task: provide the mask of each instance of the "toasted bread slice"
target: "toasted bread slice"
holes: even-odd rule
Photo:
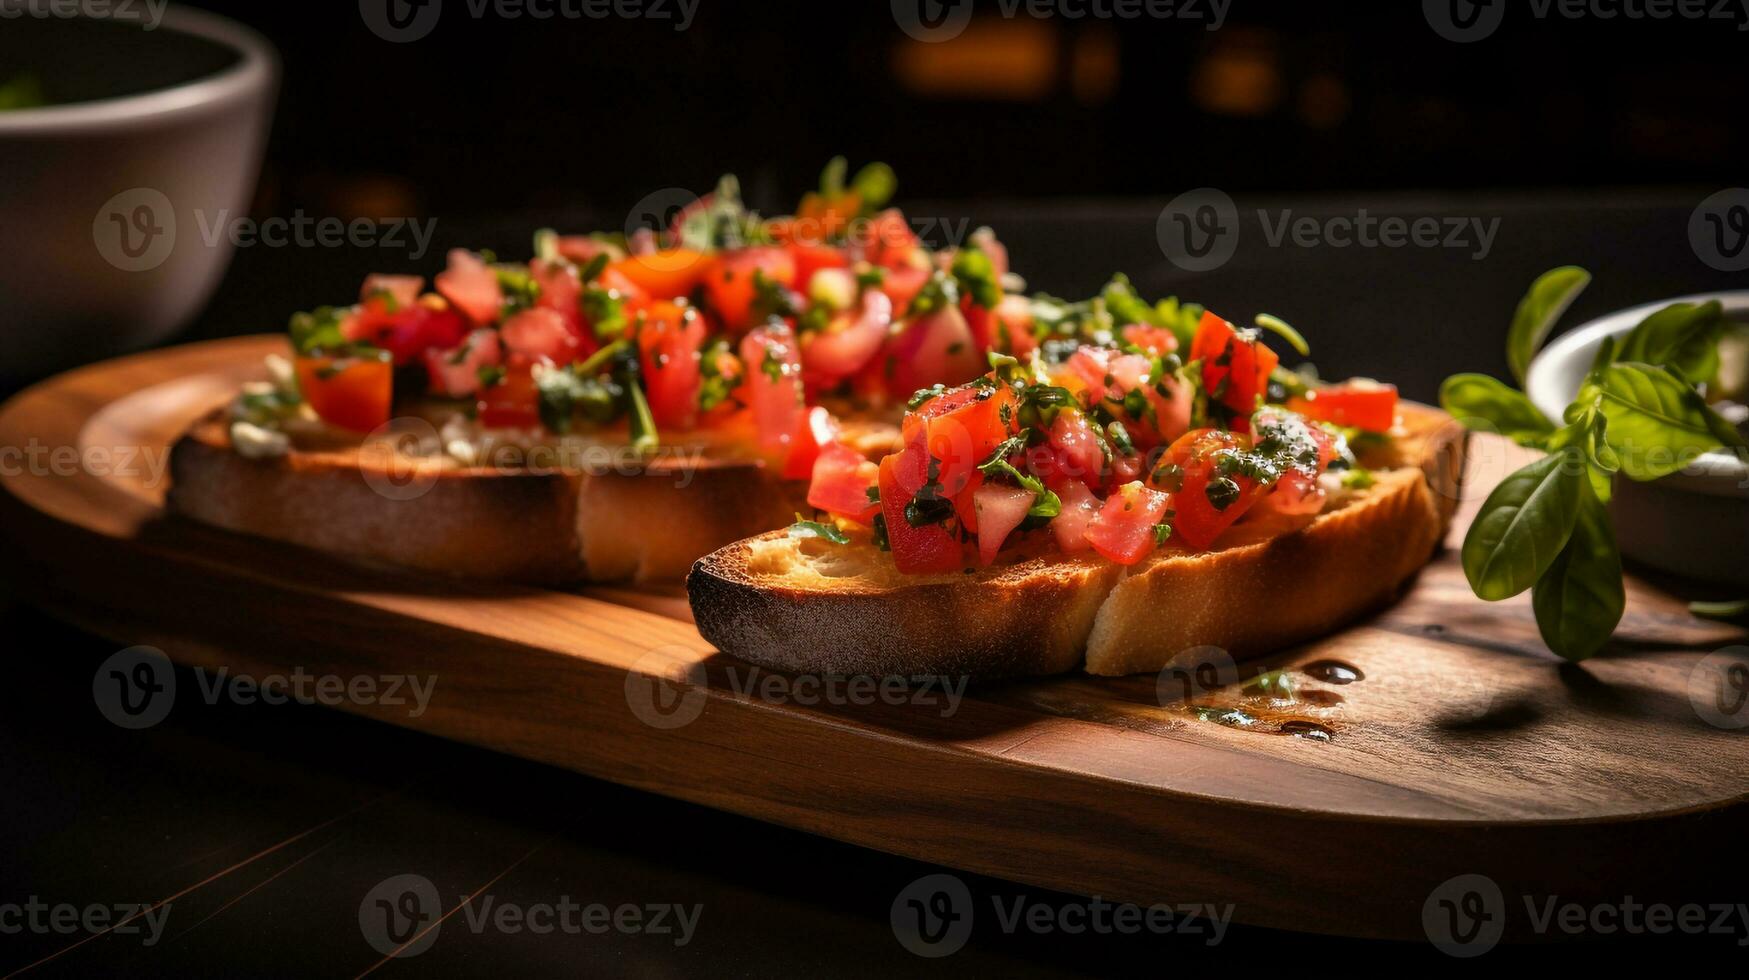
[[[467,577],[559,586],[586,581],[679,582],[697,558],[724,544],[789,523],[804,505],[805,485],[785,480],[755,460],[702,453],[688,458],[666,458],[638,467],[516,469],[465,467],[450,459],[405,455],[343,439],[265,459],[247,459],[232,448],[226,414],[220,410],[196,423],[172,448],[170,511],[220,527],[363,560]],[[881,426],[861,434],[872,453],[883,444]]]
[[[904,576],[870,543],[837,544],[775,532],[732,545],[699,560],[687,582],[695,617],[704,637],[731,655],[769,666],[804,672],[888,674],[951,673],[985,679],[1064,672],[1083,662],[1092,674],[1118,674],[1157,670],[1187,647],[1215,644],[1238,656],[1259,654],[1319,635],[1389,600],[1432,555],[1455,509],[1465,431],[1435,409],[1405,403],[1402,430],[1389,448],[1362,461],[1375,468],[1375,482],[1295,531],[1265,537],[1241,524],[1205,553],[1170,547],[1129,569],[1089,555],[1067,556],[1052,550],[1004,555],[1003,565],[956,575]]]

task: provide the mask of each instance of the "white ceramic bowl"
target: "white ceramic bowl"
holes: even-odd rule
[[[1639,483],[1617,475],[1610,505],[1622,553],[1653,567],[1692,578],[1749,587],[1749,465],[1733,454],[1707,453],[1685,470],[1655,481]],[[1670,303],[1720,301],[1730,318],[1749,322],[1749,290],[1681,296],[1622,310],[1590,322],[1556,338],[1532,361],[1526,376],[1526,393],[1536,406],[1557,423],[1580,386],[1598,347],[1607,336],[1624,336],[1648,315]]]
[[[232,254],[228,236],[205,234],[220,221],[247,216],[270,121],[278,74],[277,57],[265,39],[236,23],[195,10],[171,9],[155,29],[75,18],[5,21],[13,49],[3,61],[6,72],[35,67],[51,100],[66,90],[68,103],[0,113],[0,376],[18,380],[161,341],[187,323],[211,297]]]

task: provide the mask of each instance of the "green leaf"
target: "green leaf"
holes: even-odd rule
[[[873,162],[861,168],[851,180],[850,188],[858,194],[861,208],[865,213],[871,213],[885,206],[892,198],[897,188],[896,175],[889,165],[879,162]]]
[[[1494,430],[1522,445],[1536,445],[1556,429],[1554,424],[1523,394],[1491,376],[1475,373],[1464,373],[1451,376],[1440,387],[1440,403],[1447,412],[1470,428],[1482,428],[1472,423],[1478,420],[1487,422]]]
[[[819,190],[821,196],[829,200],[835,199],[843,193],[848,160],[842,156],[833,156],[823,168],[820,179]]]
[[[1682,469],[1700,453],[1722,447],[1726,437],[1735,435],[1727,423],[1717,417],[1688,383],[1665,368],[1626,362],[1608,365],[1593,373],[1575,404],[1593,403],[1607,420],[1607,442],[1620,458],[1620,469],[1634,480],[1654,479]]]
[[[1299,332],[1279,318],[1269,314],[1258,314],[1253,321],[1259,327],[1281,336],[1303,357],[1310,356],[1309,344]]]
[[[1749,616],[1749,598],[1740,600],[1712,602],[1696,601],[1690,603],[1688,608],[1692,614],[1698,617],[1721,620],[1736,620]]]
[[[1664,307],[1648,316],[1623,340],[1615,359],[1621,361],[1639,362],[1673,369],[1691,382],[1704,382],[1715,374],[1719,365],[1717,343],[1728,323],[1719,302],[1715,300],[1704,304],[1679,303]]]
[[[1570,446],[1538,460],[1505,477],[1484,502],[1463,543],[1460,560],[1473,591],[1483,600],[1496,601],[1516,595],[1531,587],[1555,559],[1571,535],[1585,484],[1582,455],[1578,449]]]
[[[1518,306],[1507,338],[1507,358],[1515,378],[1522,385],[1531,359],[1540,347],[1555,323],[1591,280],[1590,274],[1580,267],[1566,266],[1549,271],[1538,277]]]
[[[1621,560],[1607,510],[1586,485],[1582,488],[1576,520],[1567,543],[1533,587],[1533,608],[1540,632],[1549,649],[1571,662],[1586,659],[1603,647],[1621,619],[1625,606]]]
[[[820,538],[835,544],[850,544],[850,538],[835,526],[802,519],[798,513],[797,521],[788,528],[787,533],[791,539],[812,538]]]

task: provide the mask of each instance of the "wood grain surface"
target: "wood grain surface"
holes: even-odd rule
[[[567,593],[468,583],[347,565],[324,556],[163,518],[164,452],[182,427],[255,376],[279,337],[249,337],[177,348],[88,367],[27,390],[0,410],[0,513],[11,563],[32,600],[123,645],[155,644],[182,665],[263,675],[297,669],[346,677],[418,674],[436,678],[430,709],[419,717],[380,703],[343,706],[381,720],[872,847],[1015,880],[1123,901],[1232,901],[1242,922],[1332,933],[1420,937],[1429,893],[1455,874],[1488,874],[1508,895],[1687,900],[1738,894],[1749,860],[1737,844],[1749,823],[1749,736],[1743,707],[1730,714],[1732,665],[1749,663],[1742,629],[1692,618],[1677,595],[1630,576],[1628,614],[1605,656],[1565,665],[1542,650],[1526,596],[1493,605],[1473,599],[1449,547],[1396,605],[1345,631],[1238,670],[1236,681],[1184,693],[1178,677],[1066,677],[945,694],[938,685],[882,697],[872,684],[830,688],[758,670],[715,652],[695,632],[682,596],[605,588]],[[1477,439],[1454,543],[1480,496],[1523,456],[1503,440]],[[1282,670],[1293,697],[1269,697],[1251,677]],[[1335,684],[1307,666],[1334,659],[1363,677]],[[676,847],[734,847],[734,841],[699,841]]]

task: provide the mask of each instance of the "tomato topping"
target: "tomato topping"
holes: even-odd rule
[[[645,389],[653,419],[659,428],[691,429],[696,425],[702,378],[702,359],[700,350],[706,335],[705,325],[696,310],[667,300],[655,300],[637,310],[635,325]]]
[[[887,338],[892,320],[893,302],[880,291],[866,290],[862,298],[860,310],[855,313],[843,313],[833,319],[824,330],[807,335],[802,342],[801,360],[809,375],[827,384],[855,373],[870,363]]]
[[[902,316],[908,311],[914,299],[928,281],[931,273],[927,268],[905,266],[887,270],[879,289],[892,299],[895,317]]]
[[[993,562],[1005,540],[1025,519],[1034,502],[1034,493],[1019,487],[987,482],[977,487],[973,494],[974,507],[977,518],[978,551],[981,564],[988,566]]]
[[[981,306],[974,302],[968,293],[960,298],[960,310],[967,323],[976,350],[981,354],[991,351],[993,342],[992,327],[992,311]]]
[[[710,260],[705,254],[691,249],[674,248],[633,256],[611,263],[604,272],[610,270],[634,284],[640,292],[657,299],[688,298],[706,272]]]
[[[783,475],[784,479],[805,480],[810,478],[817,460],[825,446],[836,445],[841,430],[837,421],[825,407],[815,406],[801,414],[797,431],[792,438],[790,449],[784,465]]]
[[[459,345],[448,349],[430,348],[423,353],[432,393],[450,397],[466,397],[477,392],[480,384],[479,373],[481,368],[500,364],[502,356],[498,333],[483,327],[468,334]]]
[[[789,249],[773,246],[756,246],[719,253],[706,263],[702,279],[707,303],[722,321],[726,329],[739,332],[751,326],[752,307],[757,296],[755,273],[786,288],[793,288],[797,280],[796,263]]]
[[[409,363],[428,349],[453,347],[467,331],[467,324],[463,317],[451,310],[435,310],[420,304],[400,306],[384,293],[376,293],[343,319],[341,330],[348,340],[366,343],[388,351],[396,364]]]
[[[823,447],[814,463],[806,502],[812,507],[864,523],[870,523],[881,506],[869,500],[868,490],[876,485],[879,474],[879,466],[841,443],[833,442]]]
[[[749,404],[752,409],[762,450],[773,459],[784,459],[805,410],[800,363],[792,331],[782,322],[773,322],[749,332],[742,340],[741,353],[747,379]]]
[[[860,247],[863,257],[874,264],[893,269],[909,264],[919,245],[919,240],[900,211],[893,207],[876,214],[864,227],[859,228],[853,238],[856,245]]]
[[[993,348],[1023,359],[1039,346],[1033,332],[1034,327],[1030,301],[1024,296],[1016,294],[1005,294],[994,311],[994,334],[992,338]]]
[[[1358,428],[1370,432],[1387,432],[1394,426],[1399,393],[1394,385],[1357,382],[1343,384],[1310,389],[1304,396],[1290,399],[1287,407],[1308,417],[1341,426]]]
[[[477,255],[464,249],[454,249],[448,253],[448,267],[434,279],[434,287],[449,303],[476,325],[487,325],[497,321],[502,307],[503,298],[496,272]]]
[[[1100,487],[1105,464],[1104,446],[1085,415],[1079,411],[1063,410],[1058,413],[1049,430],[1047,441],[1029,449],[1029,461],[1034,463],[1034,472],[1046,477],[1048,482],[1067,479],[1080,481],[1091,487]]]
[[[904,398],[918,390],[938,384],[955,385],[977,376],[982,372],[985,362],[973,339],[967,322],[957,307],[948,306],[912,320],[890,339],[882,355],[890,392],[896,397]]]
[[[1202,360],[1203,384],[1214,400],[1237,415],[1230,421],[1233,431],[1248,432],[1250,415],[1255,410],[1266,391],[1270,375],[1279,362],[1279,357],[1260,340],[1255,330],[1240,331],[1213,313],[1205,312],[1192,343],[1191,360]]]
[[[1088,525],[1101,509],[1101,503],[1086,485],[1077,480],[1068,480],[1055,490],[1061,503],[1061,509],[1050,525],[1060,550],[1066,553],[1073,554],[1085,551],[1093,547],[1084,535]]]
[[[977,469],[1017,428],[1017,398],[1007,386],[968,385],[930,399],[913,414],[926,427],[924,439],[928,452],[939,463],[937,479],[945,496],[954,496],[964,489]]]
[[[1157,538],[1156,526],[1162,523],[1173,499],[1171,495],[1150,489],[1139,482],[1132,482],[1118,488],[1088,524],[1085,533],[1086,541],[1102,556],[1116,563],[1127,565],[1134,564],[1154,549]]]
[[[850,261],[843,249],[830,245],[805,242],[792,242],[789,246],[795,270],[794,283],[805,284],[810,282],[814,273],[822,269],[833,268],[848,268]]]
[[[373,274],[367,276],[361,288],[360,302],[367,302],[384,294],[392,301],[396,309],[410,307],[416,304],[425,281],[423,276],[411,275]]]
[[[568,330],[578,342],[580,356],[592,353],[598,346],[592,332],[585,328],[580,303],[583,287],[576,268],[566,262],[550,262],[534,259],[529,267],[531,277],[539,287],[539,295],[535,302],[536,307],[551,310],[563,317]]]
[[[963,552],[957,536],[945,524],[937,523],[914,528],[904,515],[913,495],[902,490],[899,477],[900,454],[886,457],[879,465],[879,484],[882,510],[888,540],[897,570],[904,573],[940,573],[958,571],[963,565]]]
[[[1240,435],[1213,429],[1202,429],[1187,433],[1169,448],[1164,461],[1176,470],[1163,466],[1150,475],[1150,481],[1176,491],[1173,496],[1176,516],[1173,522],[1175,536],[1195,550],[1205,550],[1233,523],[1244,514],[1267,488],[1241,471],[1220,472],[1221,460],[1248,448]]]
[[[478,416],[480,423],[489,427],[518,428],[533,428],[540,424],[538,405],[538,390],[528,365],[509,367],[500,381],[479,391]]]
[[[580,266],[586,266],[601,254],[617,255],[618,249],[614,246],[588,235],[567,235],[558,237],[557,250],[560,256]]]
[[[305,400],[321,419],[335,426],[352,431],[368,433],[387,423],[391,413],[393,365],[388,358],[312,356],[296,358],[295,371],[300,390]]]
[[[562,315],[553,310],[542,307],[533,307],[514,314],[501,326],[501,337],[503,344],[511,354],[522,356],[512,360],[521,360],[525,363],[542,360],[558,365],[568,364],[579,351],[579,342]]]
[[[1152,355],[1162,355],[1176,351],[1180,345],[1177,338],[1169,329],[1141,324],[1129,324],[1122,328],[1121,335],[1126,343],[1142,349]]]

